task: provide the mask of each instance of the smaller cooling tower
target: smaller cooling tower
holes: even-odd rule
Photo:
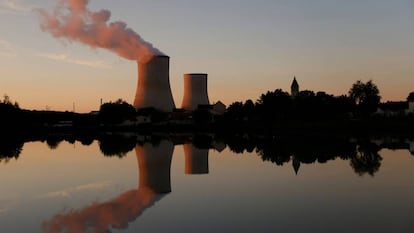
[[[185,173],[188,174],[208,174],[209,172],[208,154],[209,150],[207,149],[201,149],[197,148],[192,144],[185,144],[183,145],[185,156]]]
[[[197,109],[199,105],[208,105],[209,101],[207,89],[207,74],[184,74],[184,93],[182,105],[183,109],[192,111]]]
[[[136,94],[134,102],[134,106],[136,109],[143,108],[147,108],[151,107],[165,112],[172,112],[175,106],[170,86],[169,77],[169,56],[155,56],[150,59],[146,61],[142,62],[138,62],[138,82]]]

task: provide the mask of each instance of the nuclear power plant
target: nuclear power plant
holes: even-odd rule
[[[201,74],[193,73],[191,74],[184,74],[184,94],[182,104],[183,109],[192,111],[197,109],[199,105],[209,105],[209,101],[207,87],[207,74]]]
[[[167,112],[171,112],[175,109],[175,105],[172,94],[170,86],[169,75],[169,56],[159,55],[161,56],[155,56],[147,61],[138,61],[138,80],[137,89],[134,102],[134,106],[136,109],[143,108],[149,108],[151,107],[161,111]]]
[[[169,76],[169,57],[164,55],[157,55],[145,61],[138,61],[138,81],[136,93],[134,101],[134,106],[136,109],[149,108],[154,108],[157,110],[165,112],[172,112],[176,108],[171,90]],[[210,105],[208,94],[207,83],[208,74],[200,73],[189,73],[183,75],[184,85],[184,93],[181,108],[187,111],[194,111],[201,105]]]

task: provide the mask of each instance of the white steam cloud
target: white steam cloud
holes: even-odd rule
[[[56,38],[63,38],[69,41],[76,41],[88,45],[93,48],[102,48],[107,49],[115,53],[124,58],[131,60],[146,60],[156,55],[164,55],[162,52],[155,48],[148,42],[142,39],[138,34],[128,27],[126,23],[120,21],[116,22],[109,22],[111,15],[110,10],[102,10],[95,12],[89,10],[88,7],[89,0],[59,0],[52,12],[42,9],[36,9],[41,18],[41,29],[49,33]]]

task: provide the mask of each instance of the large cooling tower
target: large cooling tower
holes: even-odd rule
[[[171,91],[169,79],[169,56],[155,56],[148,61],[142,62],[138,62],[138,82],[136,94],[134,102],[134,107],[138,109],[152,107],[158,110],[166,112],[171,112],[175,107],[173,97]]]
[[[185,156],[185,173],[188,174],[208,174],[209,172],[208,154],[209,150],[207,149],[201,149],[197,148],[192,144],[185,144],[183,145]]]
[[[209,103],[207,88],[207,74],[185,74],[184,77],[184,93],[182,105],[182,108],[188,110],[193,110],[197,109],[198,105],[208,105]]]
[[[169,141],[162,141],[157,145],[153,145],[150,143],[146,143],[143,145],[137,145],[135,149],[136,154],[138,162],[139,170],[139,189],[143,188],[147,188],[157,193],[167,193],[171,192],[171,188],[170,171],[172,158],[174,147],[173,143]]]

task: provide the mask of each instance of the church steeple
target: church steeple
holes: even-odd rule
[[[291,86],[291,95],[294,97],[298,96],[299,92],[299,85],[297,81],[295,75],[292,83]]]
[[[294,169],[296,175],[298,174],[300,167],[301,164],[299,159],[296,158],[296,156],[293,156],[292,163],[292,165]]]

